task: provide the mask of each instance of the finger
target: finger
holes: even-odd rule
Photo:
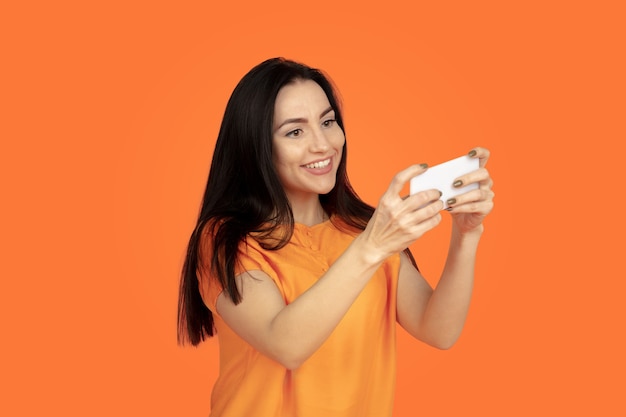
[[[404,187],[407,182],[412,178],[426,171],[428,167],[426,163],[421,164],[413,165],[401,171],[395,175],[386,193],[397,197]]]
[[[479,159],[479,167],[482,167],[481,168],[485,166],[490,156],[490,152],[488,149],[480,147],[474,147],[468,154],[470,157]]]
[[[402,218],[402,223],[407,230],[417,231],[419,233],[423,229],[426,224],[426,230],[427,230],[435,226],[441,220],[440,213],[443,209],[444,206],[442,200],[436,200],[410,213],[406,213]]]
[[[488,184],[490,177],[489,173],[486,168],[480,168],[476,170],[462,176],[456,178],[452,184],[454,188],[460,188],[468,185],[474,183]]]
[[[469,213],[487,215],[493,208],[494,204],[492,199],[485,201],[476,201],[454,206],[450,206],[447,210],[455,213]]]
[[[418,224],[414,226],[413,230],[413,234],[418,238],[425,233],[430,230],[434,228],[441,223],[442,219],[441,213],[439,209],[433,216],[429,217],[422,221]]]
[[[456,207],[465,204],[474,202],[491,201],[495,196],[494,192],[489,189],[482,189],[478,188],[456,196],[447,200],[446,204],[451,207]]]
[[[405,206],[405,210],[411,212],[419,209],[431,203],[439,200],[443,193],[439,190],[434,189],[430,189],[416,193],[407,197],[404,201]]]
[[[419,223],[423,222],[435,216],[444,209],[444,203],[440,200],[436,200],[422,207],[411,214],[415,219]]]

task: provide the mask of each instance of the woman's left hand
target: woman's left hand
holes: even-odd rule
[[[449,209],[453,219],[453,223],[457,228],[460,233],[464,234],[469,232],[478,231],[482,232],[482,224],[485,217],[490,213],[493,208],[493,203],[494,193],[492,190],[493,182],[485,166],[491,153],[486,148],[476,147],[468,154],[472,157],[479,159],[479,169],[455,179],[455,186],[462,187],[472,183],[478,183],[479,188],[460,195],[448,201]]]

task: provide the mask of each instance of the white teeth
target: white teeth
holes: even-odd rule
[[[305,165],[306,168],[323,168],[329,165],[330,161],[330,157],[329,159],[323,161],[317,162],[310,164]]]

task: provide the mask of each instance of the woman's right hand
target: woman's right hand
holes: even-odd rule
[[[406,183],[412,178],[421,174],[427,170],[427,166],[423,164],[412,166],[396,174],[387,190],[382,196],[376,209],[366,228],[359,237],[372,257],[372,262],[381,262],[388,257],[405,249],[424,234],[439,224],[441,220],[440,212],[444,206],[440,198],[441,192],[437,190],[428,190],[414,194],[404,198],[399,195]]]

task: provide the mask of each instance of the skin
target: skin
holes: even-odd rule
[[[427,190],[402,199],[399,194],[408,181],[426,170],[422,165],[415,165],[398,172],[381,198],[374,214],[366,228],[317,282],[289,305],[285,304],[279,291],[269,276],[260,271],[248,271],[236,277],[243,299],[237,306],[223,294],[218,297],[217,310],[227,324],[241,337],[262,353],[274,359],[289,369],[296,369],[319,348],[332,332],[378,268],[386,258],[403,250],[440,223],[443,203],[437,190]],[[490,153],[484,148],[474,148],[476,158],[480,159],[480,169],[458,178],[465,184],[478,183],[480,188],[458,196],[450,211],[453,221],[448,257],[437,286],[433,289],[402,253],[397,296],[397,321],[414,337],[437,348],[448,349],[458,339],[466,318],[473,286],[476,249],[483,231],[483,220],[493,208],[492,181],[485,167]],[[276,169],[290,201],[296,222],[312,225],[325,220],[318,196],[331,190],[335,183],[335,173],[345,138],[340,128],[330,120],[334,117],[325,94],[317,84],[310,81],[295,81],[281,90],[276,100],[273,143]],[[307,169],[306,164],[331,158],[330,168]]]
[[[335,121],[335,114],[323,90],[312,80],[300,81],[284,86],[276,98],[274,121],[273,150],[274,166],[292,207],[296,222],[309,225],[319,223],[323,214],[317,195],[329,193],[335,185],[336,172],[341,159],[345,137],[343,131]],[[311,167],[315,162],[324,166],[319,168]]]

